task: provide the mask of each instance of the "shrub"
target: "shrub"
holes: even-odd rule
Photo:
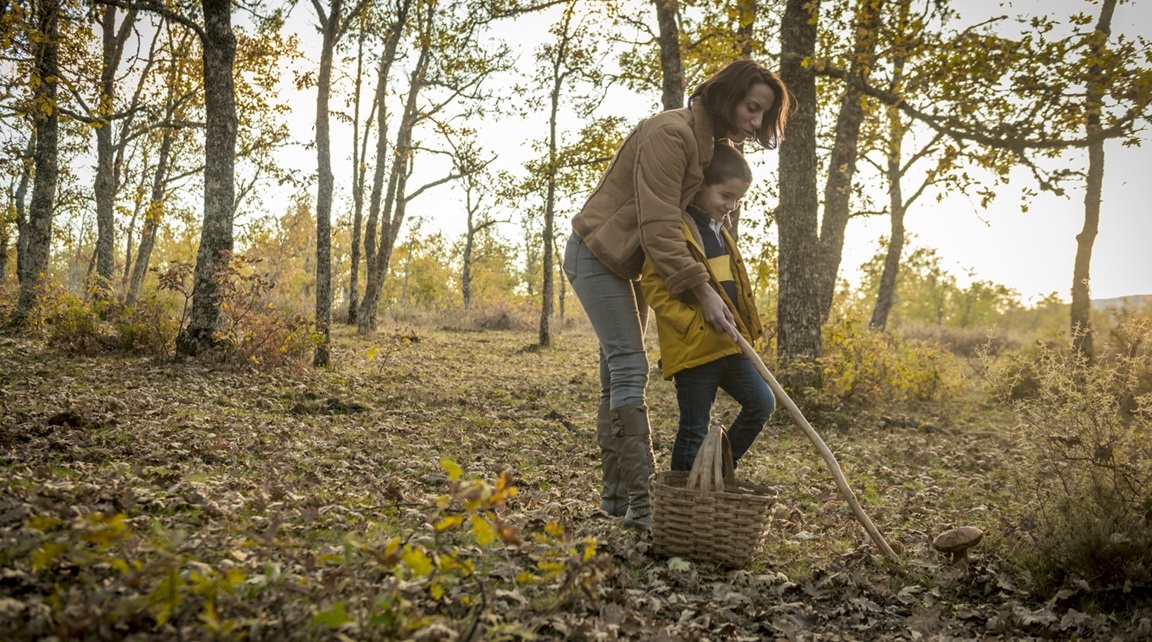
[[[102,301],[86,301],[75,295],[63,292],[58,300],[51,303],[54,309],[48,320],[49,325],[47,341],[49,345],[71,353],[90,356],[102,352],[109,343],[102,333],[101,324],[102,311],[107,310],[107,304]]]
[[[1020,340],[1011,334],[998,333],[988,328],[957,328],[948,326],[916,324],[901,328],[902,336],[907,339],[923,342],[929,341],[940,344],[956,355],[962,357],[973,357],[981,353],[999,354],[1019,349],[1021,345]]]
[[[860,312],[847,312],[824,326],[823,333],[824,356],[819,361],[823,376],[823,386],[817,394],[819,403],[830,405],[849,403],[873,403],[878,400],[896,401],[946,399],[955,396],[961,388],[962,379],[955,357],[941,345],[932,341],[905,338],[900,332],[891,330],[878,331],[870,329]]]
[[[517,301],[502,299],[475,305],[464,311],[459,308],[447,309],[440,312],[438,319],[425,318],[421,319],[412,314],[403,315],[393,314],[394,321],[425,326],[439,324],[442,328],[452,330],[465,330],[530,331],[538,328],[540,310],[537,302],[527,299]]]
[[[539,310],[535,304],[527,305],[523,302],[519,304],[507,301],[499,301],[480,308],[473,308],[468,315],[469,320],[475,328],[483,330],[528,330],[535,329],[539,322]]]
[[[139,299],[114,321],[121,350],[144,354],[160,359],[171,358],[176,338],[181,328],[181,319],[173,313],[173,307],[170,301],[165,301],[160,292],[152,292]]]
[[[990,392],[1011,403],[1038,449],[1037,498],[1031,514],[1033,550],[1027,561],[1040,588],[1046,590],[1075,579],[1098,591],[1117,590],[1116,594],[1152,584],[1152,393],[1138,391],[1149,367],[1150,355],[1140,349],[1152,336],[1146,323],[1127,329],[1133,345],[1106,362],[1091,367],[1069,350],[1038,343],[1027,355],[987,369]],[[1030,396],[1013,395],[1019,389],[1024,358],[1035,388]]]
[[[0,552],[0,561],[21,583],[6,582],[0,630],[1,639],[273,639],[292,632],[291,639],[347,639],[346,631],[359,639],[487,639],[484,632],[508,613],[498,611],[490,596],[514,592],[527,608],[555,611],[585,597],[598,601],[603,580],[611,571],[612,557],[599,552],[600,543],[592,537],[573,537],[559,522],[548,519],[541,529],[523,530],[508,521],[507,501],[518,493],[507,470],[491,481],[464,478],[459,465],[443,460],[450,484],[446,493],[423,503],[416,522],[371,521],[363,530],[343,532],[307,521],[277,534],[280,520],[271,521],[272,536],[249,535],[251,524],[237,525],[234,532],[206,535],[191,541],[184,532],[167,530],[153,515],[81,511],[46,503],[24,519],[13,545]],[[531,571],[489,574],[494,567],[508,569],[511,554],[525,560]],[[5,482],[3,490],[18,494],[31,481]]]
[[[7,282],[0,282],[0,320],[6,320],[11,319],[16,309],[16,305],[18,300],[19,286],[13,281]]]
[[[238,255],[223,263],[224,267],[215,276],[221,299],[222,326],[216,333],[216,344],[212,353],[224,363],[271,368],[300,365],[307,362],[323,338],[313,321],[302,314],[283,311],[268,303],[268,295],[274,286],[268,276],[255,269],[262,260]]]

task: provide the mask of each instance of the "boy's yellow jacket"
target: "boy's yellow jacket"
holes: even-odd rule
[[[681,300],[672,296],[663,279],[656,271],[651,261],[646,260],[642,270],[641,285],[645,299],[656,317],[664,378],[668,379],[681,370],[705,364],[725,356],[742,352],[740,347],[726,335],[716,331],[704,319],[701,309],[689,291]],[[711,283],[722,299],[733,312],[739,332],[751,342],[764,332],[755,306],[754,296],[744,265],[735,243],[727,231],[723,232],[729,255],[708,260],[695,222],[685,213],[682,228],[693,256],[707,267]],[[731,272],[739,301],[731,301],[719,282]]]

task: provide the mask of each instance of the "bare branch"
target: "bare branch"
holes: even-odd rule
[[[970,122],[960,122],[954,119],[927,113],[908,103],[902,95],[873,86],[845,70],[829,66],[814,71],[818,75],[839,79],[867,95],[899,109],[907,115],[956,140],[975,142],[990,148],[1011,151],[1022,159],[1026,150],[1050,150],[1087,147],[1093,140],[1123,137],[1130,134],[1132,125],[1144,112],[1138,108],[1130,110],[1108,127],[1081,138],[1029,138],[1025,136],[1014,137],[998,135],[985,129],[978,129]],[[1012,131],[1012,122],[1001,128]]]
[[[461,175],[456,173],[452,173],[444,177],[424,185],[412,193],[405,196],[405,202],[410,202],[427,190],[448,182],[455,180],[461,177]]]
[[[162,5],[151,2],[138,2],[126,0],[93,0],[100,4],[105,4],[129,10],[141,10],[154,12],[168,20],[182,25],[196,32],[202,41],[206,39],[206,34],[202,26],[185,16]]]

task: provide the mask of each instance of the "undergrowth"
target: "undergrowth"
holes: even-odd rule
[[[1012,405],[1039,451],[1039,467],[1036,473],[1036,498],[1031,517],[1032,554],[1026,561],[1040,589],[1049,593],[1067,584],[1085,590],[1096,599],[1109,601],[1152,592],[1152,388],[1148,386],[1152,369],[1152,331],[1144,320],[1116,328],[1114,336],[1126,338],[1126,345],[1119,345],[1091,367],[1080,355],[1049,343],[1039,343],[1001,363],[987,367],[989,392]]]
[[[596,596],[608,566],[594,538],[571,536],[559,522],[549,521],[523,541],[520,530],[502,519],[506,501],[518,493],[507,472],[490,481],[463,478],[463,470],[452,461],[441,461],[451,483],[446,492],[427,505],[422,527],[405,530],[378,524],[335,535],[335,542],[317,556],[300,548],[300,537],[282,531],[277,521],[234,538],[226,555],[206,559],[193,543],[195,534],[158,528],[143,517],[120,513],[86,512],[71,515],[45,511],[27,517],[19,545],[2,551],[8,579],[30,591],[50,586],[46,599],[10,600],[1,606],[0,632],[11,641],[49,636],[107,639],[144,631],[160,636],[264,639],[287,627],[297,637],[327,639],[337,635],[383,639],[407,638],[416,631],[464,629],[464,639],[471,639],[492,608],[487,596],[495,590],[531,592],[558,606],[574,598]],[[501,580],[487,575],[506,546],[533,560],[535,569]],[[21,497],[35,488],[6,488],[7,492]]]
[[[822,405],[837,406],[844,404],[873,405],[881,401],[888,403],[908,401],[935,401],[952,399],[963,389],[963,383],[956,357],[942,345],[931,340],[906,338],[897,330],[872,330],[861,313],[848,310],[823,328],[824,356],[818,361],[822,372],[822,386],[815,394],[815,400]]]

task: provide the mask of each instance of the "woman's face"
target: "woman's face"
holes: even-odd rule
[[[732,116],[732,121],[737,130],[728,133],[728,137],[734,144],[739,145],[749,138],[754,139],[761,126],[765,115],[775,102],[775,95],[771,87],[765,83],[756,83],[751,85],[744,97],[735,107]]]

